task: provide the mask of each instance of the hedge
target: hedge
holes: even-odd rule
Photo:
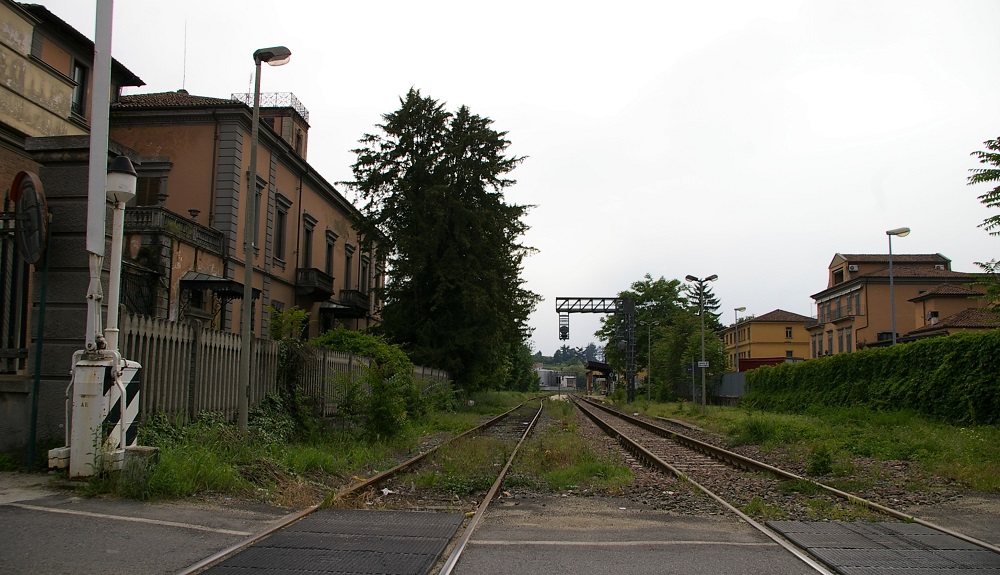
[[[742,405],[775,411],[801,413],[817,407],[841,407],[860,406],[878,410],[912,410],[933,417],[961,424],[1000,424],[1000,329],[978,333],[964,333],[881,348],[873,348],[811,360],[801,363],[758,368],[747,373],[747,393],[741,400]]]

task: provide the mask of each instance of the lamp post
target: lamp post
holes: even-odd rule
[[[885,231],[888,237],[889,249],[889,273],[890,295],[890,304],[892,337],[891,335],[892,346],[896,344],[896,318],[895,309],[894,286],[892,258],[892,236],[906,237],[912,231],[907,227],[901,227]]]
[[[739,344],[738,313],[741,312],[746,311],[746,307],[736,307],[734,310],[734,330],[735,352],[734,369],[735,373],[739,373]]]
[[[238,379],[238,424],[241,431],[246,433],[248,425],[250,363],[252,350],[252,293],[254,247],[253,242],[255,237],[256,173],[257,151],[259,135],[259,108],[261,73],[261,63],[265,62],[272,66],[283,65],[289,61],[291,54],[290,50],[283,46],[259,49],[254,52],[253,57],[255,64],[255,81],[252,114],[250,165],[246,190],[244,242],[244,277],[243,296],[241,306],[241,350]]]
[[[651,401],[652,369],[651,342],[651,332],[652,326],[660,325],[660,321],[639,321],[640,325],[644,325],[649,326],[647,332],[647,400]]]
[[[118,351],[119,341],[119,330],[118,325],[123,244],[124,213],[126,203],[136,196],[137,175],[129,158],[119,155],[112,160],[108,169],[106,184],[106,197],[113,202],[113,211],[111,249],[111,259],[109,263],[109,283],[106,326],[104,332],[107,348],[113,351]]]
[[[699,301],[699,314],[701,322],[701,360],[698,365],[701,370],[702,388],[702,414],[705,415],[707,411],[707,397],[706,376],[705,371],[707,364],[705,357],[705,333],[704,310],[704,283],[711,281],[715,281],[719,277],[714,274],[703,279],[697,277],[692,275],[687,275],[685,279],[698,285]]]

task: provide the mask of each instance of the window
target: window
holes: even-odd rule
[[[288,212],[291,206],[291,202],[286,196],[276,192],[275,198],[274,243],[274,257],[279,260],[286,261],[287,243],[287,226]]]
[[[846,298],[846,312],[848,316],[854,315],[853,309],[854,299],[854,294],[849,294]]]
[[[823,344],[822,333],[816,334],[815,339],[815,356],[817,357],[822,356],[823,352]]]
[[[794,356],[793,351],[791,350],[786,350],[785,355],[786,358],[793,358]]]
[[[361,259],[360,280],[360,292],[367,294],[369,291],[370,259],[370,258],[364,255]]]
[[[793,336],[793,328],[791,327],[786,327],[785,330],[785,338],[790,340]]]
[[[313,228],[307,228],[304,230],[303,245],[303,267],[308,268],[312,268],[312,252],[313,232]]]
[[[352,279],[351,274],[353,262],[353,255],[355,251],[355,247],[348,244],[349,245],[345,245],[345,259],[344,284],[344,289],[351,290],[351,281]]]
[[[274,228],[275,236],[274,244],[275,254],[275,258],[281,260],[285,260],[285,235],[287,224],[287,212],[279,210],[276,215]]]
[[[832,353],[833,349],[833,330],[827,330],[827,335],[826,354],[828,355]]]
[[[85,117],[86,101],[87,75],[87,70],[80,62],[74,61],[72,67],[71,78],[74,84],[71,103],[71,111],[75,114]]]
[[[844,353],[844,330],[841,328],[837,330],[837,340],[838,344],[837,349],[838,353]]]
[[[159,201],[161,177],[143,177],[141,176],[137,178],[136,189],[136,195],[135,202],[136,206],[157,206]]]
[[[333,276],[333,274],[335,243],[338,236],[333,232],[328,230],[326,233],[326,244],[325,267],[324,271],[329,275]]]
[[[313,268],[313,233],[318,220],[307,212],[302,215],[303,234],[302,257],[302,268]]]
[[[852,352],[852,327],[849,326],[845,328],[845,336],[846,350],[848,353]]]

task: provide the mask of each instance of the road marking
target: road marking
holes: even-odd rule
[[[648,546],[703,545],[749,547],[772,547],[777,545],[772,542],[759,543],[751,542],[735,542],[692,540],[664,541],[623,541],[619,542],[597,541],[592,542],[582,541],[526,541],[518,540],[514,541],[508,540],[472,540],[469,545],[512,546],[585,546],[589,547]]]
[[[151,519],[103,514],[84,511],[53,508],[48,507],[13,503],[8,503],[7,506],[17,507],[22,509],[91,517],[114,520],[142,523],[210,532],[238,536],[250,536],[250,532],[232,530],[208,527],[199,525],[167,521]]]

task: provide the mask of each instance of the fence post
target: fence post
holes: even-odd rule
[[[188,327],[193,333],[189,355],[189,360],[190,364],[188,378],[187,419],[189,423],[195,421],[195,408],[196,384],[198,369],[199,352],[201,347],[203,335],[203,327],[201,321],[194,319],[188,319]]]

